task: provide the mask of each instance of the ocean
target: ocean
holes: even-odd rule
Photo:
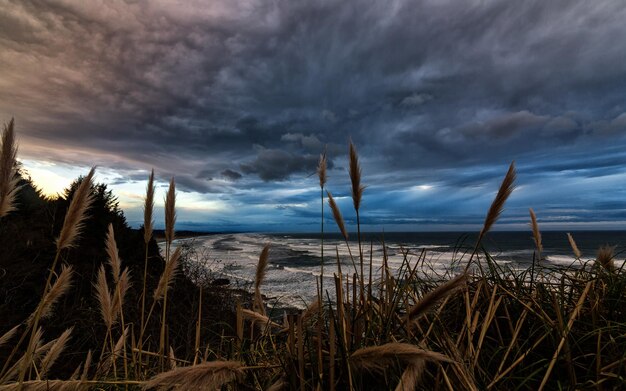
[[[215,278],[226,278],[234,288],[251,289],[261,249],[267,243],[271,244],[268,270],[261,290],[269,299],[270,306],[304,308],[315,299],[321,268],[321,242],[319,234],[287,234],[234,233],[230,234],[215,234],[188,239],[177,239],[176,245],[183,243],[194,248]],[[403,262],[405,252],[410,265],[414,265],[420,259],[418,271],[422,275],[435,277],[454,272],[464,267],[472,251],[477,235],[458,232],[403,232],[399,233],[363,233],[362,238],[362,249],[364,254],[365,274],[369,273],[369,261],[371,256],[374,276],[379,275],[385,250],[391,270],[397,270]],[[626,246],[626,231],[575,231],[571,232],[582,254],[582,261],[576,260],[565,232],[547,231],[542,233],[543,250],[541,262],[545,265],[556,266],[579,266],[585,261],[594,259],[598,248],[603,245],[615,246],[616,262],[620,265],[624,262]],[[497,264],[514,269],[525,269],[531,266],[535,250],[531,232],[518,231],[514,232],[493,232],[483,239],[483,244]],[[326,234],[324,238],[324,285],[332,299],[334,294],[333,283],[333,274],[338,272],[338,257],[344,275],[354,271],[347,245],[339,234]],[[355,233],[350,239],[349,246],[358,268],[358,244]]]

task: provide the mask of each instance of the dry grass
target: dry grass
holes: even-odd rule
[[[148,182],[146,191],[146,195],[144,205],[144,242],[147,243],[149,242],[152,236],[153,232],[154,218],[153,219],[154,201],[155,186],[154,183],[154,170],[151,171]]]
[[[541,235],[537,221],[536,215],[535,214],[532,208],[528,210],[530,215],[531,221],[531,227],[533,235],[533,239],[538,253],[539,254],[539,258],[541,258],[541,253],[543,252],[543,248]]]
[[[624,361],[626,311],[622,310],[626,295],[626,273],[615,266],[616,256],[613,247],[601,247],[594,262],[576,268],[558,269],[539,263],[535,281],[526,272],[498,265],[480,245],[480,239],[494,225],[514,187],[515,167],[512,163],[488,212],[475,247],[459,249],[455,267],[434,278],[419,277],[427,252],[414,256],[404,251],[401,265],[392,271],[386,251],[381,257],[382,268],[363,275],[363,252],[359,241],[360,267],[344,275],[338,248],[333,283],[304,311],[285,313],[283,324],[266,308],[261,291],[269,260],[269,244],[261,250],[251,300],[237,303],[237,324],[225,324],[218,343],[208,344],[200,338],[202,308],[198,304],[193,346],[171,346],[167,320],[179,310],[174,304],[166,317],[167,293],[174,282],[181,259],[181,246],[170,254],[176,217],[175,184],[173,178],[165,199],[166,252],[164,269],[152,296],[152,305],[144,322],[147,261],[146,253],[141,310],[141,327],[123,319],[134,302],[123,303],[133,278],[126,267],[123,271],[112,227],[108,228],[105,250],[108,267],[100,265],[93,289],[107,334],[96,337],[100,359],[92,366],[92,352],[67,380],[46,380],[63,357],[71,329],[47,343],[37,321],[49,315],[71,285],[71,268],[63,266],[58,274],[55,270],[60,251],[76,245],[89,206],[93,169],[77,189],[57,242],[57,252],[41,299],[31,319],[8,330],[0,338],[5,348],[25,329],[0,374],[0,390],[139,389],[179,390],[290,389],[308,390],[381,389],[411,390],[418,389],[617,389],[626,387]],[[363,196],[362,175],[355,148],[351,143],[349,154],[353,201],[357,216]],[[150,174],[144,208],[144,240],[146,248],[152,235],[154,195],[154,172]],[[346,226],[335,200],[328,191],[329,204],[352,261]],[[143,335],[156,305],[161,304],[160,335]],[[456,276],[469,253],[471,259],[480,252],[485,256],[477,261],[484,269]],[[534,244],[540,254],[544,247],[535,215],[530,209]],[[317,171],[322,194],[327,183],[326,156],[322,154]],[[582,256],[570,234],[568,238],[577,259]],[[323,294],[334,289],[334,300]],[[107,280],[108,268],[113,276]]]
[[[15,200],[18,189],[18,181],[16,175],[16,163],[17,147],[15,142],[14,123],[13,118],[4,128],[2,135],[2,140],[0,155],[0,218],[16,209]]]
[[[93,178],[96,168],[92,168],[85,178],[84,177],[81,183],[75,192],[66,213],[64,223],[57,241],[57,251],[74,246],[76,241],[80,234],[87,216],[86,213],[93,200],[93,196],[91,192],[93,184]]]
[[[54,306],[60,299],[64,295],[68,292],[72,285],[72,278],[73,270],[72,266],[67,266],[63,265],[60,274],[50,289],[44,297],[42,301],[39,318],[43,319],[51,316]],[[29,323],[34,319],[35,315],[33,313],[29,319]]]
[[[95,293],[99,304],[101,317],[107,328],[110,329],[114,322],[115,317],[113,309],[113,301],[111,297],[106,277],[106,272],[104,266],[105,265],[101,265],[98,271],[97,277],[97,281],[94,286],[95,288]]]
[[[168,289],[172,286],[179,269],[178,267],[180,260],[182,248],[178,246],[171,257],[167,262],[164,271],[161,276],[158,283],[153,295],[154,301],[159,301],[163,299]]]
[[[407,364],[419,364],[426,361],[453,362],[447,357],[439,353],[425,350],[411,344],[405,343],[391,342],[381,346],[373,346],[362,348],[351,354],[350,359],[351,364],[356,368],[371,371],[377,371],[382,372],[388,367],[397,363],[398,361]]]
[[[175,182],[174,178],[171,178],[168,191],[165,200],[165,235],[166,241],[169,245],[174,240],[175,236],[176,210],[175,207],[176,195],[175,186]]]
[[[503,180],[495,198],[491,205],[487,214],[481,231],[479,236],[481,237],[489,231],[495,223],[503,211],[506,201],[513,191],[516,175],[514,162],[512,162]]]
[[[467,274],[462,274],[440,285],[426,294],[414,305],[409,310],[405,318],[407,323],[414,322],[424,315],[439,302],[449,295],[464,287],[467,279]]]
[[[327,192],[328,200],[329,205],[333,214],[333,217],[345,241],[349,240],[349,236],[347,231],[343,217],[339,208],[335,201],[330,192]]]
[[[352,196],[354,208],[357,212],[360,208],[363,192],[365,188],[361,183],[361,179],[362,173],[358,158],[356,148],[352,142],[350,142],[349,147],[349,174],[351,182],[352,188]]]
[[[209,391],[218,390],[226,384],[234,381],[243,376],[242,366],[239,362],[225,361],[214,361],[200,364],[193,366],[177,368],[170,371],[159,374],[149,380],[143,385],[143,389],[172,390],[205,390]]]
[[[609,272],[613,272],[615,269],[614,257],[614,253],[615,247],[613,246],[603,245],[605,246],[601,246],[597,253],[596,260],[597,264]]]
[[[254,298],[253,309],[262,315],[266,315],[265,307],[263,301],[260,288],[265,278],[267,268],[269,261],[269,256],[270,244],[266,244],[263,248],[261,252],[257,266],[255,275],[254,290]]]
[[[577,245],[574,239],[570,233],[567,233],[568,240],[574,254],[577,259],[581,259],[582,258],[582,254]]]

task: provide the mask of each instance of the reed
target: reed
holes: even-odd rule
[[[530,215],[531,221],[531,227],[533,235],[533,240],[535,244],[537,251],[539,259],[541,259],[541,253],[543,252],[543,248],[541,235],[537,221],[536,215],[535,214],[532,208],[528,210]]]
[[[219,390],[225,385],[234,381],[243,376],[242,366],[239,362],[227,361],[213,361],[187,367],[181,367],[165,372],[158,374],[142,385],[143,389],[149,389],[166,390],[174,388],[192,390]]]
[[[166,272],[169,268],[169,272],[166,276],[166,283],[162,285],[160,280],[158,285],[162,287],[162,302],[161,329],[159,342],[160,366],[162,370],[164,367],[166,336],[166,320],[167,298],[168,288],[173,280],[176,266],[170,257],[172,241],[174,240],[175,234],[176,211],[175,207],[176,195],[174,178],[171,178],[167,194],[165,200],[165,229],[166,251],[166,258],[168,263],[172,264],[171,268],[166,267]],[[176,264],[179,257],[176,257]]]
[[[143,342],[142,338],[145,325],[145,306],[147,291],[148,260],[149,244],[152,238],[154,221],[153,215],[155,186],[154,183],[154,171],[152,168],[148,181],[144,202],[144,206],[143,210],[144,214],[144,269],[142,282],[141,303],[140,337],[137,343],[140,347],[138,355],[138,361],[142,363],[142,350]]]
[[[337,246],[336,250],[335,298],[319,284],[318,297],[303,311],[290,310],[282,323],[260,294],[269,261],[269,244],[262,249],[249,297],[241,293],[235,303],[220,303],[236,307],[237,324],[225,324],[216,336],[203,316],[215,309],[205,305],[202,292],[191,317],[176,304],[152,331],[147,325],[158,302],[164,312],[168,295],[184,260],[181,246],[170,252],[174,237],[175,209],[175,186],[172,180],[166,198],[166,264],[151,297],[153,303],[145,317],[148,247],[152,234],[152,212],[154,196],[154,172],[150,175],[144,210],[144,276],[141,289],[141,311],[125,311],[139,304],[138,295],[126,296],[133,291],[129,269],[123,267],[112,226],[107,228],[103,251],[106,261],[96,269],[93,291],[106,333],[101,343],[100,360],[92,366],[92,351],[80,365],[72,363],[73,374],[63,380],[53,378],[62,360],[85,352],[65,352],[87,337],[68,329],[57,338],[46,341],[39,320],[52,316],[74,282],[71,266],[56,267],[61,251],[76,246],[85,211],[71,204],[64,224],[79,225],[78,229],[61,229],[50,277],[34,313],[18,326],[6,325],[0,338],[1,349],[13,351],[0,374],[0,390],[142,389],[298,389],[302,390],[385,389],[405,390],[422,389],[623,389],[626,312],[621,309],[626,298],[626,273],[616,264],[621,254],[614,247],[601,246],[594,261],[567,268],[538,261],[536,282],[528,284],[528,271],[496,263],[487,251],[483,251],[488,268],[456,275],[466,260],[477,256],[481,238],[495,223],[514,187],[515,169],[512,163],[487,214],[476,246],[458,245],[453,266],[442,272],[430,267],[428,250],[398,249],[402,261],[392,264],[383,239],[380,271],[373,272],[374,252],[370,245],[370,265],[367,297],[358,289],[365,284],[364,268],[354,264],[343,217],[332,195],[327,191],[328,202],[355,269],[344,275]],[[350,169],[355,210],[361,209],[362,184],[356,149],[351,146]],[[533,209],[529,210],[534,246],[540,260],[544,242]],[[172,341],[165,336],[175,317],[188,318],[187,335],[172,334]],[[324,154],[317,165],[323,212],[326,178]],[[571,235],[567,236],[577,259],[582,256]],[[80,193],[78,188],[71,203],[81,197],[88,204],[89,192]],[[134,327],[141,316],[141,330],[136,341]],[[364,249],[360,244],[359,259],[364,260]],[[124,372],[116,370],[123,360]],[[85,182],[92,182],[93,169]],[[195,327],[189,319],[197,317]],[[159,333],[158,352],[155,334]]]
[[[568,240],[574,254],[577,259],[581,259],[582,258],[582,254],[577,245],[574,239],[570,233],[567,233]]]
[[[0,219],[4,216],[16,209],[15,201],[17,193],[19,189],[18,184],[16,163],[17,149],[14,130],[14,119],[12,119],[4,127],[1,140],[0,153]]]
[[[44,357],[41,363],[38,376],[41,379],[45,378],[47,373],[57,360],[65,348],[67,343],[70,338],[73,328],[69,328],[62,333],[53,343],[49,350]]]
[[[361,175],[362,173],[357,154],[356,148],[350,140],[349,147],[349,174],[351,182],[351,192],[353,201],[353,205],[355,210],[357,223],[357,235],[359,250],[360,278],[360,297],[361,301],[364,301],[364,259],[361,239],[360,220],[360,209],[362,197],[365,187],[361,183]]]
[[[264,316],[266,315],[265,307],[263,301],[261,293],[260,288],[265,278],[267,266],[269,261],[269,255],[270,245],[268,242],[263,248],[261,252],[257,266],[255,275],[254,290],[254,295],[253,310]]]
[[[24,360],[27,363],[31,361],[33,352],[35,333],[38,328],[40,319],[44,308],[44,299],[48,297],[48,294],[51,288],[51,280],[54,273],[62,250],[73,246],[83,227],[86,216],[86,212],[93,201],[92,188],[95,168],[92,168],[86,177],[84,177],[74,194],[67,211],[61,231],[56,242],[57,250],[45,284],[42,299],[38,304],[32,318],[32,322],[29,322],[31,332]],[[19,384],[23,382],[27,367],[23,366],[19,372]],[[15,347],[19,346],[24,338],[23,336]],[[6,363],[8,363],[14,354],[12,353]],[[27,329],[24,335],[29,331]]]

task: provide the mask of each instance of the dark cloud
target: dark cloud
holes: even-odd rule
[[[249,163],[241,164],[241,170],[247,174],[256,174],[262,179],[266,181],[279,180],[279,181],[288,179],[291,174],[296,173],[304,173],[302,172],[314,173],[318,163],[319,157],[315,155],[304,155],[296,154],[276,149],[261,149],[258,154],[255,160]]]
[[[238,180],[242,178],[242,174],[236,171],[229,169],[227,169],[223,171],[222,170],[221,175],[224,177],[231,180]]]
[[[22,153],[31,158],[82,165],[101,164],[124,173],[124,178],[154,167],[161,178],[175,177],[183,190],[226,195],[232,200],[247,200],[246,190],[270,191],[267,181],[302,181],[315,172],[318,156],[326,146],[333,165],[331,176],[343,187],[347,140],[351,138],[358,145],[365,171],[382,198],[389,190],[404,190],[420,182],[436,183],[447,189],[476,188],[497,182],[502,167],[517,159],[526,185],[538,184],[554,175],[577,181],[623,174],[624,158],[620,153],[605,154],[606,145],[623,150],[626,144],[626,46],[616,43],[616,37],[626,36],[626,9],[621,0],[526,2],[494,1],[477,3],[412,1],[239,1],[187,2],[184,6],[167,1],[53,3],[35,0],[6,0],[0,18],[0,118],[16,117]],[[586,186],[578,203],[605,197]]]

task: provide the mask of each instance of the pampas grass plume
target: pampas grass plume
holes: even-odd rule
[[[65,348],[67,343],[70,338],[73,328],[73,326],[63,332],[60,337],[55,340],[50,349],[44,357],[41,364],[41,370],[39,376],[43,378],[56,361]]]
[[[111,223],[108,225],[108,229],[106,237],[105,246],[108,259],[108,262],[112,269],[113,279],[116,284],[118,283],[120,277],[121,263],[119,256],[117,245],[115,239],[113,226]]]
[[[342,214],[331,193],[327,191],[328,201],[330,207],[333,214],[334,219],[342,235],[347,242],[348,238],[348,235]]]
[[[155,301],[161,300],[164,296],[166,290],[172,285],[175,278],[177,274],[177,268],[180,259],[182,248],[178,246],[167,262],[164,270],[160,277],[159,282],[153,296]]]
[[[112,305],[111,312],[112,310],[113,321],[115,321],[118,315],[122,310],[124,303],[124,299],[127,292],[131,285],[130,278],[130,271],[126,267],[121,274],[117,283],[116,289],[114,293],[114,297],[112,301]]]
[[[326,152],[324,152],[324,153],[320,155],[319,164],[318,162],[317,172],[319,179],[320,188],[322,188],[323,189],[327,181],[327,163]]]
[[[532,208],[529,209],[529,210],[531,221],[531,226],[533,235],[533,239],[535,243],[537,250],[540,255],[543,251],[542,240],[536,216]]]
[[[19,324],[18,324],[8,331],[1,336],[0,337],[0,347],[7,343],[16,333],[20,326]]]
[[[174,388],[185,390],[204,390],[211,391],[221,389],[224,385],[242,377],[243,372],[241,363],[232,361],[212,361],[186,367],[181,367],[165,372],[158,374],[143,384],[142,389],[147,389],[168,390]]]
[[[47,293],[42,302],[40,316],[41,320],[51,315],[54,306],[58,301],[72,286],[72,278],[73,270],[72,266],[63,265],[60,273],[57,279]],[[29,324],[35,318],[33,313],[29,319]]]
[[[395,363],[399,360],[405,363],[417,363],[423,360],[430,361],[449,362],[453,361],[442,354],[422,349],[414,345],[406,343],[393,342],[378,346],[372,346],[359,349],[350,355],[350,361],[356,368],[365,370],[378,372],[383,371],[386,367]]]
[[[154,201],[155,186],[154,183],[154,170],[151,170],[151,172],[147,186],[145,201],[144,206],[144,242],[147,243],[149,242],[152,236],[153,232],[154,218],[153,219]]]
[[[16,164],[17,146],[15,145],[14,126],[14,121],[12,118],[8,124],[9,125],[5,125],[2,136],[2,142],[0,156],[0,218],[15,210],[15,200],[18,189],[18,180],[16,176]]]
[[[64,223],[57,241],[57,251],[74,246],[76,239],[80,234],[83,227],[87,209],[88,209],[93,201],[93,197],[91,189],[93,184],[93,178],[95,171],[95,167],[93,167],[85,178],[84,177],[74,194],[65,217]]]
[[[413,322],[417,320],[438,302],[442,299],[460,289],[465,285],[467,278],[467,274],[462,274],[440,285],[423,296],[416,304],[411,307],[406,316],[405,322]]]
[[[579,259],[582,257],[582,254],[577,245],[573,237],[570,233],[567,233],[568,240],[576,258]]]
[[[506,175],[503,180],[496,196],[490,207],[490,208],[486,216],[484,224],[480,234],[481,237],[488,232],[499,217],[503,210],[506,201],[514,189],[514,184],[516,176],[515,167],[515,162],[512,162],[510,165]]]
[[[614,258],[614,251],[615,247],[613,246],[604,245],[599,248],[596,259],[596,262],[606,270],[610,272],[615,271],[615,266],[613,258]]]
[[[262,296],[260,291],[260,287],[265,279],[266,271],[269,260],[269,253],[270,245],[268,242],[263,248],[261,252],[257,266],[255,277],[255,282],[254,287],[255,291],[254,296],[254,302],[253,309],[263,315],[267,315],[265,313]]]
[[[363,192],[365,187],[361,185],[361,168],[359,163],[356,149],[352,141],[350,141],[349,150],[349,173],[351,181],[352,187],[352,194],[353,202],[355,210],[359,210],[361,202]]]
[[[111,327],[114,321],[113,309],[113,305],[109,290],[108,285],[106,278],[106,272],[104,266],[105,265],[101,265],[98,271],[97,279],[95,284],[96,296],[100,306],[100,310],[102,318],[108,330]]]
[[[171,178],[169,188],[165,200],[165,237],[167,242],[170,243],[174,240],[175,232],[174,228],[176,220],[175,201],[176,201],[175,182],[174,178]]]

